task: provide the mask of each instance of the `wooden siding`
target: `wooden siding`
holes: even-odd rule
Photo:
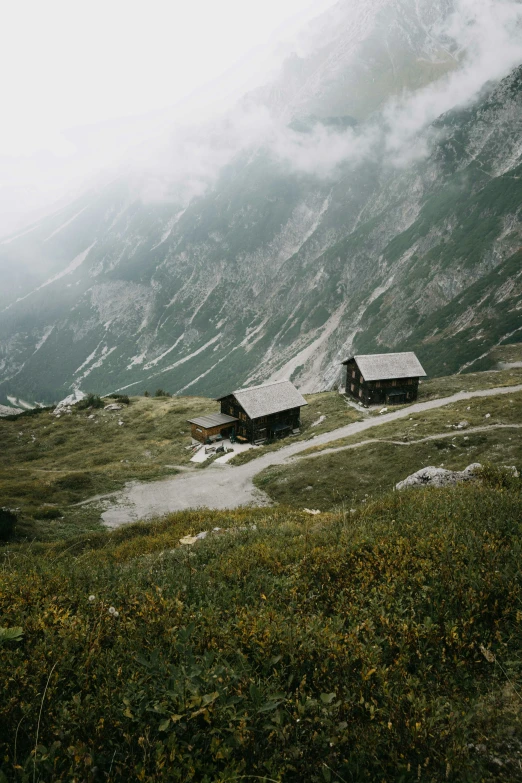
[[[205,428],[192,423],[191,426],[191,432],[192,438],[206,444],[207,439],[220,434],[227,434],[232,430],[236,429],[236,423],[232,422],[232,423],[221,424],[211,428]]]
[[[238,418],[236,430],[237,434],[251,442],[258,442],[280,437],[284,432],[281,427],[288,427],[286,434],[300,427],[300,408],[291,409],[255,419],[251,419],[232,394],[221,400],[221,412]]]
[[[418,395],[419,377],[388,379],[366,382],[360,372],[355,359],[351,359],[346,365],[346,393],[365,405],[380,404],[389,405],[409,403],[416,400]]]

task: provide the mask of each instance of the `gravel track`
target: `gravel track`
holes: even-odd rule
[[[181,473],[173,477],[151,482],[131,482],[120,492],[96,498],[108,504],[101,516],[102,521],[108,528],[115,528],[128,523],[160,516],[173,512],[192,508],[231,509],[247,505],[260,506],[272,504],[270,498],[254,486],[253,477],[269,466],[284,464],[312,446],[323,445],[342,438],[348,437],[399,419],[410,417],[412,413],[418,413],[439,408],[464,400],[515,393],[522,390],[522,385],[458,393],[449,397],[414,404],[406,408],[350,424],[327,433],[321,434],[310,440],[291,443],[277,451],[268,453],[243,465],[238,466],[213,464],[205,469]]]

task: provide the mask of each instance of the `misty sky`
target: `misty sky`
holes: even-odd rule
[[[337,0],[264,0],[260,3],[231,0],[18,0],[1,4],[0,67],[3,111],[0,126],[0,236],[14,232],[98,182],[101,171],[108,177],[124,160],[140,181],[140,198],[150,201],[172,199],[183,204],[204,192],[239,150],[263,146],[295,168],[319,176],[329,176],[342,161],[361,161],[386,151],[387,161],[400,166],[427,151],[420,133],[440,114],[473,100],[488,81],[500,79],[522,61],[522,0],[456,0],[436,5],[440,14],[447,9],[439,26],[426,30],[433,0],[344,0],[329,15],[328,46],[340,30],[347,33],[333,59],[358,56],[357,41],[372,33],[372,15],[389,6],[400,15],[407,9],[423,30],[431,47],[437,36],[459,53],[458,66],[439,80],[415,91],[395,95],[382,107],[385,125],[339,133],[319,127],[310,135],[296,133],[261,106],[241,105],[236,100],[246,91],[274,77],[284,59],[294,51],[302,52],[304,25],[335,4]],[[378,28],[384,52],[388,46],[388,26]],[[308,31],[323,28],[314,21]],[[226,116],[221,126],[216,117]]]
[[[18,0],[1,4],[0,57],[2,112],[0,127],[0,234],[14,228],[28,216],[81,183],[93,168],[105,166],[127,146],[133,146],[168,115],[167,110],[192,96],[190,112],[217,109],[268,73],[288,53],[278,40],[291,40],[292,30],[331,4],[335,0],[265,0],[261,3],[229,0],[63,0]]]

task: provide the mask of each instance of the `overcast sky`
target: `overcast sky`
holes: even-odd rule
[[[264,0],[258,4],[247,0],[35,0],[4,0],[0,7],[0,79],[2,102],[2,121],[0,125],[0,210],[3,214],[0,233],[17,226],[28,215],[80,183],[91,167],[105,165],[126,145],[137,143],[147,131],[150,118],[192,96],[191,111],[197,106],[218,108],[276,65],[287,51],[276,41],[292,39],[292,32],[335,0]],[[227,71],[226,79],[218,79]]]
[[[241,94],[274,75],[283,59],[303,43],[298,37],[306,23],[334,4],[333,0],[126,0],[0,0],[0,81],[2,105],[0,128],[0,236],[13,232],[84,190],[104,172],[131,158],[133,166],[148,176],[142,198],[163,200],[182,188],[186,200],[202,192],[239,149],[264,144],[295,168],[319,175],[328,175],[341,161],[374,157],[381,148],[400,164],[426,151],[415,146],[417,134],[443,112],[471,101],[488,81],[500,79],[522,60],[522,0],[454,0],[439,32],[454,41],[455,50],[465,53],[457,68],[441,80],[411,94],[400,95],[385,108],[386,131],[333,133],[321,128],[305,137],[277,124],[266,112],[241,108],[229,113],[218,144],[204,120],[226,111]],[[364,22],[384,1],[345,0],[347,41],[366,26]],[[422,20],[432,0],[409,0]]]

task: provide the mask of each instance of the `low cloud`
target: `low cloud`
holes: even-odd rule
[[[386,128],[385,146],[388,152],[399,163],[406,162],[412,145],[415,153],[415,142],[419,134],[436,119],[453,108],[468,105],[474,101],[488,82],[494,82],[508,75],[522,60],[522,4],[513,0],[458,0],[455,10],[444,25],[440,25],[439,32],[442,40],[449,38],[462,56],[460,67],[434,84],[390,103],[384,113]]]
[[[451,73],[426,87],[391,100],[379,115],[363,125],[342,130],[317,122],[305,132],[300,132],[270,112],[268,108],[246,100],[224,117],[200,128],[185,128],[165,139],[151,154],[148,146],[135,161],[141,176],[142,195],[145,200],[171,200],[184,204],[194,197],[202,195],[217,180],[221,171],[239,155],[253,155],[264,149],[292,170],[320,177],[331,177],[341,164],[377,158],[400,167],[427,154],[434,135],[423,133],[437,118],[455,107],[468,105],[474,101],[487,83],[503,78],[522,61],[522,4],[514,0],[455,0],[452,13],[431,27],[430,34],[445,52],[453,52],[458,66]]]

